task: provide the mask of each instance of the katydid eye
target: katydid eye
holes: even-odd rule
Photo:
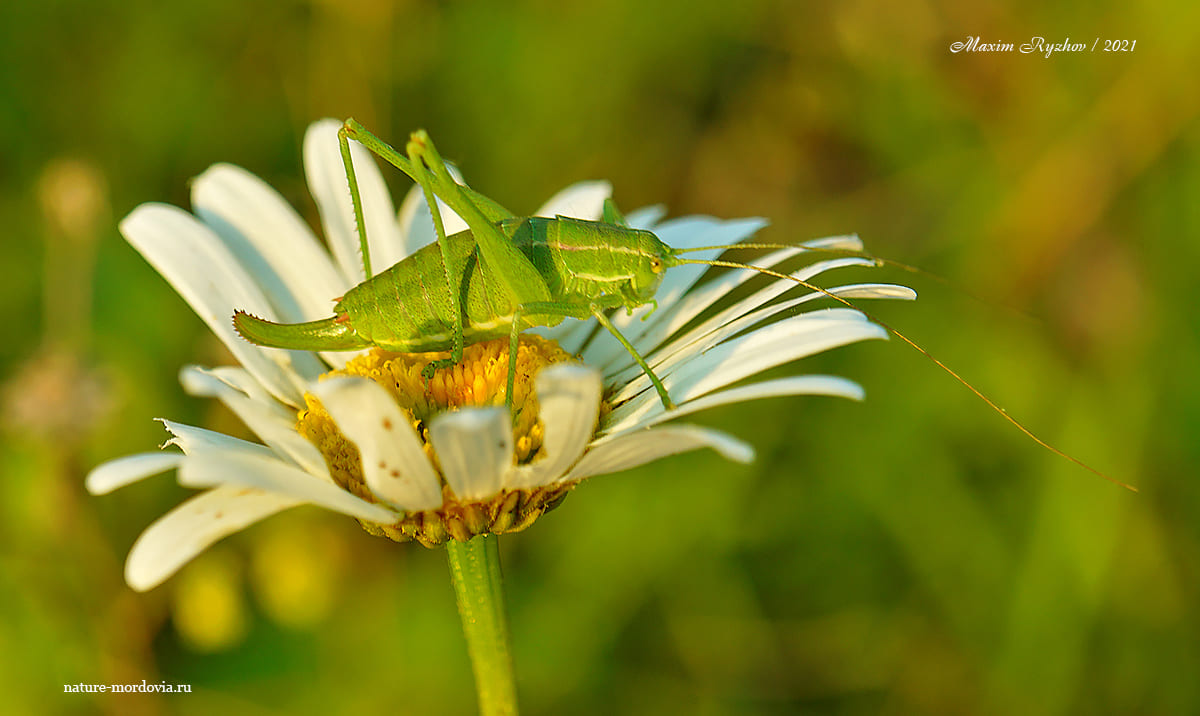
[[[653,273],[661,273],[663,269],[663,264],[660,258],[652,257],[650,261],[650,267]]]

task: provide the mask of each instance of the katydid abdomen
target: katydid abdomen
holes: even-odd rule
[[[236,329],[249,341],[269,347],[309,350],[352,350],[374,346],[400,352],[448,351],[455,343],[454,303],[449,290],[458,290],[462,315],[462,337],[465,345],[510,335],[515,318],[522,324],[516,328],[558,325],[566,312],[542,313],[535,309],[514,315],[524,302],[504,289],[487,263],[479,260],[478,242],[470,230],[446,237],[445,254],[436,243],[423,247],[405,259],[346,292],[334,305],[334,316],[316,321],[289,325],[273,323],[239,311],[233,316]],[[651,233],[616,225],[565,218],[531,217],[498,221],[496,227],[523,254],[544,281],[552,303],[577,307],[580,314],[587,314],[591,307],[638,306],[653,298],[669,250]]]

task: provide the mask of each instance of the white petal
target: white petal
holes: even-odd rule
[[[864,390],[857,384],[841,377],[821,375],[804,375],[771,380],[716,392],[678,406],[670,412],[666,411],[658,399],[637,402],[638,410],[630,410],[630,402],[620,406],[611,413],[603,432],[615,434],[648,427],[692,413],[731,403],[745,402],[761,398],[795,395],[827,395],[859,400],[864,399]]]
[[[644,325],[621,329],[643,355],[650,353],[665,339],[686,325],[704,310],[758,273],[753,267],[724,273],[717,278],[693,289],[692,285],[707,268],[702,265],[684,265],[692,270],[684,277],[687,284],[677,300],[664,301],[665,309],[646,314],[647,308],[638,309],[645,320]],[[806,241],[797,246],[778,250],[760,259],[754,266],[769,268],[808,249],[821,250],[852,250],[862,245],[855,236],[839,236]],[[799,284],[780,279],[778,284],[772,283],[752,296],[710,318],[691,333],[703,332],[792,288]],[[754,223],[748,225],[727,222],[717,228],[727,233],[710,241],[703,231],[697,232],[686,227],[688,234],[675,239],[689,246],[726,245],[742,241],[753,236]],[[825,271],[844,266],[857,265],[874,266],[874,261],[859,257],[848,257],[817,262],[790,274],[800,281],[807,281]],[[606,375],[613,375],[636,366],[631,356],[610,344],[607,356],[596,354],[596,359],[602,362]],[[692,258],[708,260],[716,256],[720,250],[689,253]],[[672,267],[668,272],[668,277],[679,272],[682,267]]]
[[[846,309],[825,309],[784,320],[716,346],[706,353],[678,363],[674,372],[658,375],[676,403],[682,403],[772,367],[839,346],[866,339],[886,339],[886,332],[857,313]],[[650,381],[643,374],[626,386],[618,395],[626,396],[641,391],[630,402],[659,398],[650,388]],[[624,398],[614,396],[614,402]]]
[[[323,318],[331,314],[332,300],[344,293],[351,285],[334,267],[328,254],[293,208],[271,187],[257,177],[239,167],[219,163],[210,168],[195,180],[192,186],[192,208],[226,243],[271,299],[281,321],[296,322]]]
[[[595,429],[599,410],[602,387],[600,373],[583,365],[567,363],[547,367],[538,374],[536,381],[536,394],[545,431],[543,443],[544,458],[529,465],[518,466],[509,476],[505,486],[511,488],[531,488],[553,483],[582,455]]]
[[[536,212],[536,216],[552,218],[562,216],[594,221],[601,219],[604,200],[611,196],[612,186],[608,181],[586,181],[574,184],[560,191],[550,199]]]
[[[311,353],[259,348],[236,335],[232,323],[233,310],[238,308],[254,312],[263,317],[273,319],[274,313],[262,292],[217,236],[193,216],[176,207],[159,204],[142,204],[120,223],[120,228],[126,238],[175,289],[251,374],[274,395],[287,402],[298,404],[300,397],[299,384],[316,377],[324,367]]]
[[[805,241],[802,245],[806,247],[838,251],[862,251],[864,247],[862,242],[857,234],[842,235],[826,237]]]
[[[685,326],[706,308],[756,273],[750,268],[727,273],[686,294],[634,342],[635,346],[645,357],[652,352],[657,352],[649,361],[652,366],[659,364],[700,338],[790,290],[798,288],[802,285],[787,279],[778,279],[706,319],[683,334],[675,337],[668,344],[660,346],[661,341]],[[869,259],[850,257],[820,261],[798,269],[789,275],[800,281],[808,282],[820,274],[837,268],[874,265]],[[626,352],[622,355],[618,354],[608,361],[604,373],[609,376],[621,375],[618,383],[630,380],[640,369]],[[763,265],[767,267],[794,255],[795,249],[785,249],[766,256]]]
[[[504,408],[496,407],[467,409],[441,415],[433,420],[430,427],[430,437],[447,483],[457,497],[468,500],[485,499],[500,492],[506,472],[512,467],[514,458],[513,439],[510,416]]]
[[[711,447],[727,459],[745,463],[751,462],[754,457],[754,450],[750,445],[719,431],[690,425],[670,425],[646,430],[639,430],[613,437],[606,442],[591,449],[567,476],[564,480],[577,480],[594,475],[622,471],[667,456],[705,447]]]
[[[197,365],[187,365],[180,369],[179,380],[189,394],[200,397],[215,397],[219,389],[213,379],[248,396],[254,401],[277,406],[277,401],[243,368],[232,366],[219,366],[211,368]],[[193,371],[197,372],[203,378],[190,376]],[[284,408],[290,414],[291,408]]]
[[[218,540],[282,510],[301,504],[301,500],[270,493],[242,488],[222,487],[204,493],[185,502],[150,525],[138,538],[132,548],[126,564],[125,581],[136,591],[145,591],[157,586],[200,552]]]
[[[336,260],[348,283],[354,285],[364,281],[359,241],[350,193],[337,135],[342,123],[330,118],[310,125],[304,141],[304,158],[306,177],[322,218],[322,223]],[[378,273],[406,256],[391,197],[378,166],[370,152],[357,142],[350,141],[353,167],[360,191],[373,272]]]
[[[140,480],[177,467],[185,456],[174,452],[160,452],[138,454],[122,457],[102,464],[90,471],[85,480],[85,487],[92,495],[102,495]]]
[[[630,227],[638,229],[649,230],[654,230],[654,228],[666,214],[666,207],[662,205],[653,205],[655,206],[646,207],[635,210],[626,215],[626,220]]]
[[[291,466],[274,457],[232,454],[189,456],[179,467],[178,480],[181,485],[192,487],[232,486],[263,490],[293,498],[361,519],[382,524],[391,524],[400,519],[396,513],[382,506],[369,503],[342,489],[330,481]]]
[[[158,419],[173,436],[162,447],[173,444],[179,446],[187,456],[208,453],[229,453],[250,454],[270,457],[275,454],[265,446],[206,429],[162,419]]]
[[[830,290],[840,297],[848,299],[875,299],[898,300],[916,300],[917,294],[914,290],[906,286],[893,284],[873,283],[866,283],[841,286]]]
[[[275,190],[253,174],[233,165],[219,164],[211,167],[194,181],[192,192],[193,209],[225,242],[267,295],[280,321],[293,324],[331,316],[334,299],[344,294],[352,285],[331,260],[330,256],[297,213]],[[348,352],[322,352],[321,356],[334,366],[342,367],[353,354]]]
[[[674,388],[680,402],[689,400],[721,387],[781,364],[850,343],[868,339],[887,339],[887,332],[877,325],[870,323],[859,313],[846,309],[831,308],[808,313],[779,322],[716,346],[689,361],[682,361],[677,370],[669,374],[669,389]]]
[[[196,366],[188,366],[181,370],[180,379],[185,388],[190,394],[217,398],[239,417],[252,431],[279,455],[306,471],[316,475],[326,473],[325,462],[318,449],[295,430],[296,414],[273,403],[266,403],[252,399],[207,370]]]
[[[384,388],[373,381],[362,378],[343,377],[323,381],[312,389],[345,436],[357,445],[362,458],[364,478],[368,486],[377,497],[402,510],[423,510],[436,509],[442,505],[443,497],[438,477],[422,448],[420,440],[407,418]]]

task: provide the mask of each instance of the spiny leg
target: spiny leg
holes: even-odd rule
[[[456,181],[424,130],[413,132],[408,146],[409,157],[405,157],[352,119],[347,119],[344,125],[349,136],[417,181],[420,175],[431,190],[466,222],[479,248],[483,264],[489,268],[494,290],[513,305],[550,300],[550,293],[544,278],[526,256],[498,229],[497,222],[514,216],[495,202]],[[428,171],[420,172],[414,165],[422,162]]]
[[[488,222],[495,222],[514,217],[514,214],[490,198],[483,195],[468,186],[457,184],[447,169],[444,175],[448,178],[446,186],[435,183],[433,187],[436,194],[453,209],[461,214],[464,201],[471,204]],[[345,121],[341,131],[381,158],[415,180],[414,170],[408,158],[393,147],[376,136],[352,118]],[[443,163],[425,132],[418,131],[413,133],[412,138],[420,141],[433,157],[425,163],[434,168],[434,180],[438,181],[436,164]],[[470,224],[470,220],[464,215],[464,219]],[[443,188],[451,191],[443,192]]]
[[[366,232],[363,207],[359,187],[353,165],[346,127],[342,126],[338,132],[339,147],[351,195],[357,230],[359,236],[360,248],[364,271],[364,279],[370,279],[373,275],[370,265],[369,249]]]
[[[436,370],[451,367],[461,362],[464,350],[463,319],[460,296],[450,271],[450,259],[446,235],[437,199],[433,192],[431,176],[421,155],[422,148],[414,141],[410,141],[407,150],[415,172],[414,179],[417,183],[421,187],[430,210],[442,258],[443,270],[450,299],[453,325],[452,330],[453,346],[449,357],[429,362],[422,370],[422,375],[428,382]]]
[[[428,382],[436,370],[452,366],[461,362],[464,348],[463,324],[460,297],[450,272],[450,263],[445,230],[435,192],[435,185],[443,174],[448,177],[449,173],[440,157],[434,151],[430,160],[428,149],[416,133],[407,145],[408,158],[404,157],[394,148],[376,137],[353,119],[348,119],[338,131],[343,161],[346,166],[364,258],[364,265],[367,277],[371,277],[360,193],[352,167],[348,138],[352,137],[366,148],[406,173],[421,187],[430,211],[443,261],[443,267],[450,299],[453,324],[453,343],[450,357],[429,362],[422,371],[422,375]],[[425,164],[428,160],[434,164],[433,171]]]
[[[591,311],[600,323],[604,327],[618,340],[644,372],[655,388],[665,409],[669,411],[676,407],[672,401],[664,385],[645,360],[634,347],[620,332],[604,313],[601,309],[593,305]]]

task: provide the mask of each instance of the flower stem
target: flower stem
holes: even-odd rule
[[[517,712],[515,680],[505,608],[497,539],[496,535],[482,535],[465,542],[451,539],[446,545],[453,586],[473,668],[481,716],[515,716]]]

